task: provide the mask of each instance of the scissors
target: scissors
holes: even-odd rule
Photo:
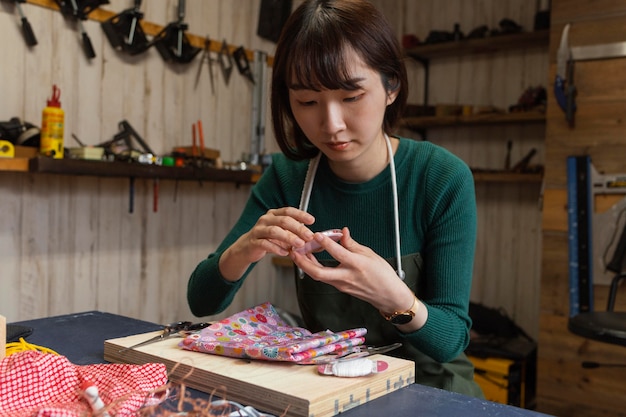
[[[204,322],[198,323],[194,323],[187,321],[181,321],[172,323],[165,326],[162,333],[149,339],[129,347],[120,350],[119,352],[123,352],[138,347],[158,342],[173,337],[181,337],[202,329],[207,327],[211,324]]]
[[[382,354],[396,349],[402,346],[402,343],[397,342],[392,344],[383,346],[375,347],[377,346],[362,345],[346,348],[346,349],[331,353],[317,357],[301,361],[295,363],[303,365],[316,365],[332,363],[339,361],[345,361],[377,354]]]

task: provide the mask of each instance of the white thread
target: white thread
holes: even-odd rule
[[[368,375],[374,372],[376,372],[377,366],[376,362],[363,358],[345,361],[339,361],[332,364],[332,374],[341,377],[356,377]]]

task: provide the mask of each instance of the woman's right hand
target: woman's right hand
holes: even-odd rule
[[[305,243],[313,239],[314,233],[306,226],[313,224],[315,219],[311,214],[293,207],[285,207],[276,209],[271,209],[257,220],[256,224],[246,233],[242,235],[222,254],[219,264],[222,275],[228,280],[235,281],[239,279],[251,264],[260,260],[269,253],[281,256],[287,256],[292,248],[304,247]]]

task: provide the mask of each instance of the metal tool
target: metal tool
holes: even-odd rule
[[[219,62],[223,77],[226,85],[228,85],[233,68],[232,59],[230,52],[229,47],[225,40],[223,40],[218,57]]]
[[[251,70],[250,63],[248,59],[247,54],[243,46],[241,46],[235,50],[232,55],[234,59],[239,72],[242,75],[249,79],[254,85],[255,82],[254,77]]]
[[[131,55],[136,55],[147,51],[151,45],[140,23],[144,15],[140,10],[141,4],[141,0],[134,0],[134,7],[125,10],[101,23],[101,26],[113,48],[129,53]]]
[[[362,345],[350,347],[345,349],[328,354],[313,358],[309,360],[297,362],[297,364],[306,365],[317,365],[336,362],[340,360],[345,361],[369,356],[377,354],[382,354],[396,349],[402,346],[402,343],[398,342],[391,344],[377,347],[368,345]]]
[[[184,22],[185,12],[185,0],[179,0],[178,5],[178,20],[170,23],[153,38],[153,43],[162,57],[166,62],[185,63],[190,63],[202,49],[192,45],[188,37],[185,33],[189,26]]]
[[[574,63],[577,61],[584,61],[604,59],[621,58],[626,57],[626,42],[618,42],[605,44],[570,47],[568,37],[571,24],[567,23],[563,29],[559,48],[557,54],[557,69],[554,90],[556,99],[559,105],[565,113],[567,122],[573,127],[574,121],[574,116],[577,107],[575,101],[577,92],[574,82]]]
[[[216,94],[215,93],[214,77],[213,68],[213,64],[215,60],[211,57],[211,53],[210,48],[211,43],[210,39],[207,35],[205,38],[203,52],[200,59],[200,63],[196,74],[195,85],[193,85],[197,88],[204,63],[207,62],[210,81],[212,95]]]
[[[198,323],[194,323],[187,321],[181,321],[172,323],[165,326],[162,333],[156,336],[134,345],[120,350],[119,353],[129,350],[168,339],[172,337],[183,337],[189,334],[207,327],[211,324],[210,323],[202,322]]]
[[[574,65],[572,56],[572,52],[570,48],[568,38],[570,26],[568,22],[565,26],[562,32],[559,48],[557,52],[557,69],[555,78],[554,91],[556,99],[558,104],[565,113],[566,119],[571,128],[574,124],[574,115],[576,111],[576,105],[575,101],[576,89],[573,80]]]
[[[108,0],[72,0],[68,1],[62,0],[56,0],[60,10],[63,15],[72,17],[76,20],[82,39],[83,49],[88,59],[95,58],[96,54],[91,41],[83,25],[82,21],[87,20],[87,16],[101,5],[110,3]]]

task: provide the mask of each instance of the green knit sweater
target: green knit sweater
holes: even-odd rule
[[[424,278],[426,282],[426,293],[418,294],[427,307],[429,315],[426,325],[416,332],[401,336],[421,352],[439,362],[447,362],[461,354],[468,345],[471,322],[468,312],[476,233],[476,207],[473,177],[466,164],[448,151],[434,144],[401,138],[394,160],[396,165],[399,205],[401,250],[403,256],[419,253],[424,260]],[[326,159],[322,158],[316,175],[308,211],[317,219],[310,229],[317,231],[348,226],[353,240],[370,247],[386,260],[395,256],[393,202],[390,170],[386,169],[373,179],[364,183],[347,183],[336,177],[329,168]],[[237,282],[228,282],[221,276],[218,266],[220,255],[240,236],[249,230],[268,209],[289,206],[298,207],[308,163],[291,161],[281,154],[275,154],[271,164],[255,186],[240,218],[218,248],[197,266],[188,283],[188,302],[193,313],[198,316],[217,314],[227,308],[244,281],[250,270]],[[325,251],[319,257],[329,256]]]

